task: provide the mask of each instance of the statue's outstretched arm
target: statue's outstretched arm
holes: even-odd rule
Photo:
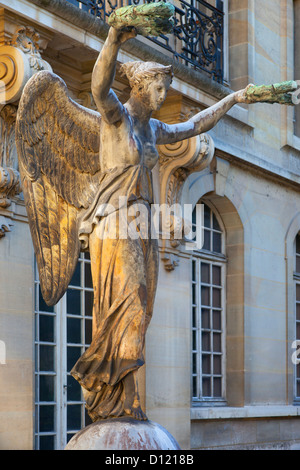
[[[117,122],[122,117],[123,111],[123,107],[116,95],[111,88],[115,75],[117,55],[122,44],[129,39],[136,36],[136,32],[134,28],[129,31],[119,31],[112,27],[111,26],[106,40],[93,69],[91,87],[93,96],[98,109],[103,119],[110,124]]]
[[[250,84],[244,89],[230,94],[219,102],[194,116],[186,122],[173,125],[168,125],[152,119],[152,125],[157,139],[156,144],[165,144],[172,143],[192,137],[208,131],[214,127],[218,122],[230,109],[234,104],[241,103],[276,103],[287,105],[294,105],[293,94],[298,86],[296,81],[288,81],[269,85],[265,85],[257,86]]]
[[[243,101],[243,94],[245,90],[239,91],[229,95],[214,105],[200,112],[187,121],[181,123],[169,125],[156,120],[152,120],[155,130],[157,141],[155,142],[159,145],[174,143],[200,134],[208,131],[213,128],[224,115],[236,104]]]

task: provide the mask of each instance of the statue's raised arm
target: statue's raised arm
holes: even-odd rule
[[[113,90],[111,88],[115,77],[116,63],[118,52],[122,44],[126,41],[136,36],[136,31],[133,27],[128,31],[120,31],[114,28],[110,28],[107,38],[101,51],[94,67],[92,75],[91,90],[98,109],[103,119],[109,124],[113,124],[121,119],[123,112],[123,107]]]

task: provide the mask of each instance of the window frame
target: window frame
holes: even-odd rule
[[[203,406],[226,406],[227,402],[226,397],[226,287],[227,259],[225,253],[226,244],[225,239],[226,235],[224,225],[219,215],[214,207],[205,200],[198,202],[205,204],[215,216],[219,225],[221,232],[221,253],[219,253],[203,249],[195,249],[191,258],[192,268],[192,272],[191,303],[192,307],[191,318],[191,329],[192,333],[191,344],[191,399],[192,407]],[[200,300],[200,290],[202,285],[200,271],[202,262],[210,264],[210,273],[213,265],[221,268],[221,308],[220,306],[221,315],[221,397],[207,397],[202,394],[202,379],[204,375],[201,364],[204,353],[210,356],[212,362],[214,354],[213,347],[209,351],[203,351],[201,343],[202,330],[210,330],[210,337],[215,329],[211,327],[208,329],[202,328],[201,319],[201,309],[206,307],[201,305]],[[197,380],[197,398],[194,394],[194,380]],[[197,349],[193,348],[194,334],[196,334]],[[195,373],[193,357],[196,353],[197,357],[196,360],[197,364]],[[193,285],[196,285],[196,297],[194,300]],[[211,367],[209,377],[214,378],[213,370]],[[194,264],[195,262],[196,270],[196,279],[194,279]],[[213,309],[211,305],[210,310],[210,317],[211,319]],[[210,288],[214,285],[210,278]],[[195,325],[194,315],[197,319],[197,325]],[[196,299],[196,303],[192,302]]]
[[[61,299],[53,308],[48,309],[53,311],[51,312],[40,309],[40,294],[38,271],[35,262],[34,296],[35,294],[35,424],[34,428],[35,448],[37,450],[41,448],[41,439],[45,436],[53,436],[53,445],[54,449],[59,450],[64,449],[70,438],[84,426],[91,422],[85,410],[85,403],[81,387],[80,390],[80,399],[76,400],[68,398],[68,378],[71,376],[67,366],[67,358],[68,348],[73,347],[80,348],[80,355],[90,345],[86,341],[85,332],[87,321],[92,323],[92,312],[86,315],[84,307],[85,292],[93,292],[93,288],[85,286],[85,270],[88,265],[90,266],[90,261],[87,255],[80,254],[78,262],[80,271],[80,285],[72,284],[72,280],[67,291]],[[40,399],[40,376],[49,375],[54,377],[54,399],[47,402]],[[41,408],[48,405],[54,407],[54,415],[53,430],[45,431],[40,431],[40,416]],[[41,316],[53,317],[53,341],[44,341],[40,339],[40,324]],[[54,347],[53,360],[53,370],[46,371],[40,370],[41,346],[48,346]],[[67,300],[68,292],[72,289],[76,290],[80,292],[80,314],[73,314],[67,311]],[[80,322],[80,341],[76,343],[68,341],[68,318],[78,319]],[[68,412],[71,406],[80,406],[80,426],[73,429],[68,429]],[[76,387],[78,386],[74,378],[73,379]]]

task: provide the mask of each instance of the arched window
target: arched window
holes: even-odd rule
[[[295,341],[300,342],[300,234],[297,234],[295,241],[295,269],[294,273],[295,291]],[[295,363],[294,384],[294,395],[295,401],[299,402],[300,398],[300,364]],[[296,361],[297,363],[299,360],[299,354]]]
[[[55,307],[48,307],[42,298],[37,269],[35,275],[35,396],[35,448],[42,450],[62,450],[75,433],[91,422],[86,412],[81,388],[78,382],[70,375],[70,371],[76,362],[91,342],[92,334],[92,316],[93,294],[89,255],[86,253],[81,255],[67,292]]]
[[[192,266],[192,396],[193,404],[225,402],[225,397],[225,323],[225,293],[226,265],[224,231],[221,220],[213,209],[205,203],[204,208],[204,244],[202,249],[193,251]],[[195,226],[196,220],[193,220]]]

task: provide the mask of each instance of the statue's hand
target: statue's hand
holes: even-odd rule
[[[236,102],[239,103],[245,103],[247,104],[251,103],[251,102],[247,96],[247,92],[249,88],[254,86],[253,84],[249,84],[245,89],[240,90],[235,93]]]
[[[130,39],[134,38],[137,36],[137,32],[135,28],[130,26],[131,27],[126,27],[121,29],[117,29],[113,27],[110,28],[109,33],[110,39],[114,42],[118,43],[120,45],[124,43]]]

